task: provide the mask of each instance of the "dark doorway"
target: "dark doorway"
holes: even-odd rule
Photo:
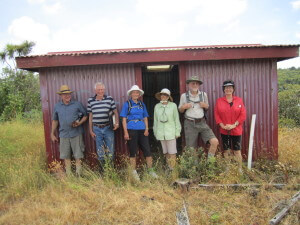
[[[155,98],[155,94],[160,91],[164,88],[168,88],[171,92],[173,99],[177,106],[178,106],[180,99],[179,78],[179,74],[178,65],[170,65],[170,69],[157,70],[153,71],[149,70],[146,66],[142,68],[142,88],[144,91],[143,100],[147,108],[149,116],[149,138],[152,151],[156,152],[157,150],[161,149],[160,142],[156,140],[153,134],[153,121],[154,107],[159,101]],[[177,145],[178,151],[181,147],[181,140],[177,140]]]

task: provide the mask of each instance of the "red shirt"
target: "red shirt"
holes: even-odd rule
[[[233,104],[231,107],[227,100],[225,96],[224,97],[218,98],[216,102],[216,104],[214,110],[215,119],[217,124],[223,123],[224,125],[229,124],[234,124],[237,120],[239,124],[237,127],[231,130],[230,135],[232,135],[237,136],[242,135],[243,129],[242,125],[246,118],[246,110],[244,105],[242,99],[236,96],[233,96]],[[220,127],[220,133],[223,134],[227,135],[228,131]]]

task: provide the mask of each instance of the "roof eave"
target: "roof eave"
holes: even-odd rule
[[[221,48],[199,49],[170,50],[162,51],[123,52],[113,53],[105,53],[101,54],[97,53],[93,54],[63,55],[48,55],[40,56],[18,57],[16,59],[18,68],[33,71],[38,71],[42,68],[51,67],[79,66],[88,65],[114,64],[133,63],[146,63],[163,62],[186,61],[222,60],[241,59],[268,58],[275,58],[279,61],[300,56],[299,55],[299,46],[284,46],[286,47],[278,46],[272,47],[246,48]]]

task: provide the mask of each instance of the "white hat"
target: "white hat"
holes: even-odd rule
[[[129,97],[132,91],[139,91],[140,92],[140,96],[142,96],[144,93],[144,91],[140,89],[138,85],[133,85],[130,90],[129,89],[127,93]]]
[[[169,97],[170,101],[174,102],[173,101],[173,98],[171,96],[170,90],[166,88],[163,89],[159,92],[156,93],[155,96],[159,101],[160,99],[160,95],[163,94],[167,94]]]

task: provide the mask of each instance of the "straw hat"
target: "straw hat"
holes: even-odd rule
[[[173,102],[173,98],[171,96],[170,90],[166,88],[162,89],[161,91],[156,93],[155,96],[157,100],[158,98],[159,102],[161,100],[160,96],[162,95],[160,94],[167,94],[169,96],[169,100],[172,102]]]
[[[203,83],[197,76],[193,76],[188,79],[186,81],[187,84],[191,82],[197,82],[201,85]]]
[[[71,91],[68,85],[63,85],[60,87],[60,91],[56,93],[59,94],[68,94],[74,92],[72,91]]]
[[[132,91],[139,91],[140,92],[140,96],[142,96],[144,93],[144,91],[140,89],[138,85],[133,85],[130,90],[129,89],[127,93],[129,97]]]

